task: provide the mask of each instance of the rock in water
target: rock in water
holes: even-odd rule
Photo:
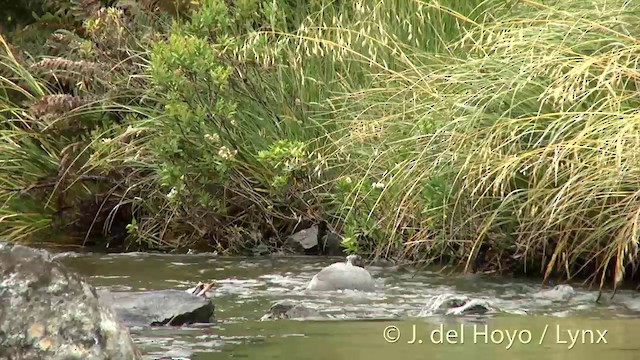
[[[482,299],[473,299],[464,295],[448,294],[442,294],[431,298],[430,298],[418,315],[418,317],[423,317],[430,316],[441,313],[448,315],[480,315],[496,311],[490,303],[489,301]]]
[[[534,294],[534,297],[547,299],[553,301],[564,301],[568,300],[575,295],[575,291],[572,286],[563,284],[557,285],[551,289],[539,291],[539,292]]]
[[[262,316],[261,321],[284,319],[316,319],[321,318],[320,313],[315,310],[292,301],[287,300],[274,303],[266,314]]]
[[[0,245],[0,358],[7,359],[139,359],[140,355],[135,348],[127,328],[122,325],[112,309],[101,306],[94,288],[54,259],[48,252],[19,245]]]
[[[320,291],[345,290],[375,291],[375,281],[367,270],[360,266],[361,258],[356,255],[349,255],[346,262],[342,263],[335,263],[324,268],[312,278],[307,287],[307,290]]]
[[[295,252],[304,253],[310,251],[318,246],[318,232],[319,234],[318,226],[315,225],[307,229],[301,230],[290,236],[287,241],[288,246],[292,247]]]
[[[492,311],[492,306],[488,301],[481,299],[471,299],[459,306],[454,306],[449,308],[446,313],[448,315],[460,315],[475,314],[479,315],[487,313]]]
[[[130,326],[159,326],[163,325],[176,326],[197,323],[209,323],[215,321],[214,313],[215,307],[211,299],[201,296],[194,295],[181,290],[167,290],[140,292],[111,292],[104,290],[99,290],[100,301],[112,307],[126,324]]]

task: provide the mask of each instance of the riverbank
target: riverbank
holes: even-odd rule
[[[562,0],[553,6],[527,0],[508,5],[501,1],[443,1],[439,5],[414,1],[319,2],[307,5],[259,1],[231,3],[210,0],[194,5],[142,2],[103,8],[99,2],[68,3],[36,21],[18,17],[2,37],[0,157],[0,235],[12,241],[41,241],[140,250],[190,248],[229,254],[248,254],[257,248],[278,252],[291,234],[318,224],[323,234],[338,233],[345,251],[426,262],[442,261],[475,270],[588,278],[601,286],[632,278],[638,250],[637,168],[639,101],[636,85],[640,72],[635,61],[640,37],[638,5],[607,1],[607,7],[587,6],[576,0]]]

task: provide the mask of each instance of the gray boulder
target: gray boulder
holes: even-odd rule
[[[288,250],[301,254],[328,255],[343,255],[343,249],[341,245],[342,239],[338,234],[329,229],[326,224],[320,224],[323,226],[314,225],[308,228],[298,231],[287,238],[285,246]]]
[[[375,291],[376,287],[375,282],[370,273],[362,267],[362,259],[357,255],[348,255],[345,262],[335,263],[324,268],[313,277],[307,286],[306,290],[317,291],[351,290],[364,291]]]
[[[168,290],[137,292],[110,292],[106,290],[100,290],[99,294],[101,303],[112,307],[123,321],[129,326],[178,326],[196,323],[210,323],[215,321],[214,311],[215,307],[211,299],[203,296],[194,295],[181,290]]]
[[[319,230],[317,224],[309,228],[301,230],[291,235],[287,240],[287,246],[291,248],[294,252],[303,253],[309,252],[317,248],[318,244],[318,236]]]
[[[0,353],[4,359],[66,359],[140,359],[140,354],[136,349],[126,327],[121,323],[111,308],[101,306],[94,288],[77,275],[52,258],[48,252],[18,245],[13,246],[0,244]]]

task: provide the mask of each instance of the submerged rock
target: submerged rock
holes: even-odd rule
[[[199,296],[180,290],[167,290],[136,292],[110,292],[106,290],[99,290],[101,302],[110,305],[127,325],[150,326],[160,326],[165,325],[178,326],[196,323],[210,323],[215,321],[214,311],[215,307],[211,299],[204,296]]]
[[[262,316],[261,321],[284,319],[305,319],[322,318],[319,312],[301,304],[291,301],[286,300],[274,303],[266,314]]]
[[[375,291],[375,281],[367,270],[362,267],[362,259],[357,255],[348,255],[346,262],[332,264],[324,268],[314,276],[307,286],[307,290],[318,291],[350,290],[367,291]]]
[[[94,288],[88,284],[78,275],[70,271],[52,257],[48,252],[18,245],[0,245],[0,318],[0,354],[10,359],[139,359],[140,355],[135,348],[127,328],[122,325],[113,310],[101,305]]]
[[[406,273],[411,272],[417,270],[414,268],[410,268],[409,264],[405,264],[394,261],[387,259],[376,259],[367,266],[365,267],[372,275],[380,274],[380,275],[392,273]]]
[[[619,298],[622,304],[628,309],[632,311],[639,312],[640,312],[640,298],[634,296],[634,297],[622,295],[619,295]]]
[[[261,317],[261,321],[289,319],[292,320],[367,320],[388,321],[401,319],[401,315],[396,313],[389,314],[385,309],[374,309],[370,308],[354,309],[341,309],[330,306],[325,309],[322,304],[317,308],[311,307],[297,301],[286,300],[274,302],[266,314]]]
[[[441,313],[447,315],[482,315],[495,310],[488,300],[480,299],[473,299],[463,295],[449,294],[443,294],[430,299],[422,310],[418,315],[420,317],[428,316]]]
[[[539,291],[539,292],[534,294],[534,297],[547,299],[554,301],[565,301],[571,299],[575,294],[575,290],[570,285],[566,285],[562,284],[563,285],[558,285],[552,288],[553,289]]]
[[[470,299],[458,306],[449,307],[446,312],[447,315],[479,315],[487,313],[491,311],[492,307],[490,303],[486,300],[482,299]]]

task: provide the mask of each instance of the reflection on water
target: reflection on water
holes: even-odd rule
[[[63,261],[88,277],[94,285],[121,291],[188,288],[199,281],[215,280],[218,284],[214,292],[218,324],[178,328],[132,328],[132,333],[147,359],[169,356],[197,359],[214,359],[242,357],[276,359],[389,359],[392,355],[417,359],[485,359],[509,356],[517,359],[544,358],[594,360],[606,354],[613,359],[637,359],[640,350],[635,329],[640,328],[640,317],[636,315],[640,298],[632,291],[620,291],[613,300],[595,305],[597,292],[576,288],[576,295],[566,302],[532,296],[541,288],[537,283],[520,281],[516,282],[480,276],[462,276],[442,274],[434,271],[404,272],[381,268],[370,268],[378,283],[379,290],[374,293],[343,292],[339,293],[305,293],[304,287],[311,277],[324,266],[342,259],[313,257],[256,259],[226,258],[203,255],[156,255],[155,254],[85,255],[74,257],[63,257]],[[489,317],[417,317],[429,299],[445,292],[486,299],[499,308],[529,315],[497,315]],[[286,321],[258,322],[273,301],[284,299],[299,301],[341,321]],[[385,329],[401,337],[395,342],[388,342],[383,335]],[[442,327],[445,341],[437,343],[438,330]],[[606,329],[605,342],[599,338]],[[366,319],[399,319],[395,321]],[[489,333],[482,337],[485,326]]]

